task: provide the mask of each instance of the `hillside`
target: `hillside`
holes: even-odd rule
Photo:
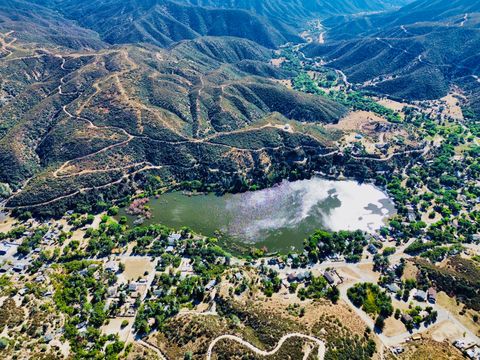
[[[235,36],[252,40],[264,46],[273,48],[288,42],[301,42],[299,34],[307,21],[334,15],[383,10],[407,3],[408,0],[385,1],[381,0],[362,0],[335,2],[320,0],[306,2],[297,0],[279,1],[264,1],[240,0],[229,2],[214,0],[151,0],[147,1],[137,0],[122,1],[118,0],[34,0],[39,4],[60,12],[67,18],[76,20],[84,27],[96,31],[104,41],[111,44],[119,44],[145,42],[165,47],[183,39],[191,39],[201,36]]]
[[[329,123],[336,122],[347,112],[342,106],[326,99],[289,90],[271,78],[284,78],[285,72],[268,65],[270,51],[246,39],[209,37],[179,43],[167,50],[151,47],[130,46],[85,53],[73,52],[61,53],[47,50],[25,57],[7,56],[0,64],[4,102],[0,108],[0,116],[8,120],[0,127],[0,182],[7,182],[15,189],[31,177],[24,189],[9,201],[9,205],[16,206],[45,203],[81,189],[109,188],[116,184],[123,184],[127,174],[149,170],[162,175],[162,179],[181,180],[200,178],[211,181],[231,180],[233,174],[253,171],[259,167],[261,162],[291,147],[300,151],[304,144],[312,147],[312,140],[321,152],[324,145],[306,135],[286,132],[264,120],[273,114],[280,119],[292,119],[302,122]],[[217,136],[230,135],[228,143],[216,141]],[[215,173],[213,169],[223,169],[223,173]]]

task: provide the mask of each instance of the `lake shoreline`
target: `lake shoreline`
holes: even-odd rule
[[[169,191],[151,198],[148,205],[153,215],[151,219],[145,219],[146,224],[157,223],[176,228],[186,226],[203,235],[219,237],[222,243],[234,242],[243,247],[265,247],[270,251],[288,251],[302,248],[303,240],[317,228],[333,231],[346,230],[360,230],[372,233],[378,230],[396,211],[393,201],[385,190],[366,182],[362,183],[348,179],[329,179],[323,176],[314,176],[309,179],[289,182],[285,180],[269,188],[232,194],[228,193],[220,196],[214,193],[175,191]],[[127,216],[131,225],[134,219],[121,211],[121,215]]]

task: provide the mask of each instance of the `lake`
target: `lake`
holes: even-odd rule
[[[316,229],[322,228],[334,231],[343,230],[361,230],[373,232],[383,226],[386,220],[396,212],[393,203],[383,191],[371,184],[360,184],[354,181],[335,181],[318,178],[292,182],[285,181],[274,187],[258,191],[218,196],[213,194],[189,196],[179,192],[167,193],[149,201],[153,216],[144,224],[159,223],[176,228],[188,226],[197,232],[209,236],[221,233],[221,242],[230,242],[259,247],[265,246],[269,251],[285,251],[302,248],[304,239]],[[133,223],[134,217],[129,216],[129,221]],[[125,215],[124,209],[119,215]]]

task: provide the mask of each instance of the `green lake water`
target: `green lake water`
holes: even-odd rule
[[[359,184],[353,181],[334,181],[317,178],[308,180],[289,182],[285,181],[277,186],[259,191],[217,196],[213,194],[189,196],[179,192],[166,193],[157,198],[151,199],[149,203],[153,216],[144,223],[159,223],[175,228],[188,226],[197,232],[209,236],[221,234],[220,239],[224,242],[238,243],[248,246],[265,247],[270,251],[285,251],[302,248],[303,240],[316,229],[323,228],[335,231],[342,230],[362,230],[372,232],[384,225],[387,218],[396,212],[393,203],[384,192],[370,184]],[[130,224],[134,222],[134,217],[128,215]],[[119,215],[126,215],[123,209]]]

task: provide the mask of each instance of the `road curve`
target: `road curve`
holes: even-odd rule
[[[267,351],[259,349],[253,345],[242,339],[236,336],[232,335],[223,335],[218,337],[211,342],[207,351],[206,360],[211,360],[212,353],[214,348],[218,341],[226,339],[238,342],[239,343],[255,353],[255,354],[263,356],[267,356],[274,355],[282,346],[285,341],[293,337],[297,337],[309,340],[315,342],[318,346],[318,352],[317,357],[319,360],[323,360],[325,355],[325,351],[326,351],[324,342],[312,336],[302,334],[298,333],[291,333],[282,337],[274,349]]]

